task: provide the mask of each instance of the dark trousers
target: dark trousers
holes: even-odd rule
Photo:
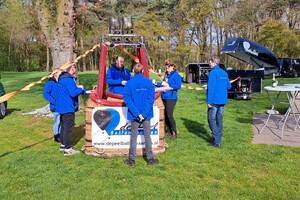
[[[72,131],[75,121],[75,113],[68,113],[64,114],[61,114],[60,116],[61,124],[61,128],[60,139],[62,144],[65,145],[65,148],[68,149],[72,147],[70,140],[71,135]]]
[[[149,160],[153,158],[152,146],[152,142],[150,134],[150,120],[146,120],[142,122],[144,134],[145,144],[145,149],[147,160]],[[138,130],[139,126],[141,123],[136,121],[132,121],[134,122],[131,122],[131,135],[130,142],[129,159],[131,160],[135,160],[136,156],[137,137]]]
[[[173,131],[176,135],[177,134],[176,127],[176,123],[173,115],[175,107],[177,100],[163,100],[164,105],[165,109],[165,122],[168,128],[172,135]]]

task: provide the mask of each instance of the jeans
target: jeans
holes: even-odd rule
[[[214,144],[219,145],[221,144],[222,133],[223,123],[224,105],[212,105],[212,108],[209,108],[208,111],[208,123],[210,128],[212,132],[212,139]]]
[[[53,116],[54,123],[53,130],[54,135],[56,135],[60,134],[61,125],[60,124],[60,114],[56,112],[52,112]]]
[[[73,127],[75,123],[75,113],[65,113],[67,114],[62,114],[60,115],[61,123],[61,131],[60,136],[61,144],[65,145],[66,150],[67,149],[72,148],[72,146],[70,140],[71,135]]]
[[[140,122],[134,121],[132,122],[131,123],[131,135],[130,142],[129,159],[131,160],[135,160],[136,156],[137,137],[138,129]],[[150,120],[146,120],[142,122],[144,134],[145,142],[145,148],[146,156],[148,160],[153,158],[152,147],[152,143],[150,135]]]

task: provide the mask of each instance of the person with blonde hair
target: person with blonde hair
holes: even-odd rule
[[[124,101],[128,109],[127,119],[131,122],[131,134],[130,143],[129,158],[123,162],[131,167],[135,167],[136,149],[137,135],[139,126],[142,125],[143,127],[143,132],[145,140],[145,151],[147,159],[147,164],[148,166],[160,163],[159,161],[153,157],[151,136],[150,135],[150,120],[154,115],[153,111],[153,107],[155,99],[155,92],[153,84],[152,86],[152,81],[148,79],[143,76],[143,66],[139,63],[133,67],[134,77],[127,82],[124,88],[124,94],[123,92]]]

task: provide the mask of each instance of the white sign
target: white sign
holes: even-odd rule
[[[95,107],[92,112],[92,143],[94,147],[101,148],[125,148],[129,149],[130,147],[131,126],[131,122],[127,120],[128,107]],[[159,143],[159,110],[157,106],[154,106],[153,109],[154,113],[154,117],[150,120],[151,128],[151,133],[152,147],[157,147]],[[145,146],[143,128],[139,127],[138,131],[137,144],[137,148],[144,148]]]

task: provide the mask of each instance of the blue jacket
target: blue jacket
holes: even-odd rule
[[[55,80],[51,79],[49,79],[44,88],[43,93],[44,98],[50,103],[50,109],[52,112],[56,112],[55,107],[56,101],[58,94],[58,84]]]
[[[109,68],[109,69],[106,74],[106,82],[107,82],[109,87],[109,91],[116,94],[123,94],[124,85],[122,85],[122,81],[126,81],[130,80],[131,76],[131,74],[129,70],[125,68],[121,69],[117,68],[117,66],[113,65]]]
[[[166,73],[163,79],[163,81],[167,82],[172,89],[173,87],[173,90],[169,90],[161,93],[161,97],[162,99],[171,100],[177,100],[178,98],[177,91],[181,88],[182,80],[181,82],[182,77],[180,75],[177,71],[173,71],[169,74]],[[157,85],[158,87],[162,87],[162,82],[158,82]]]
[[[60,114],[73,113],[77,111],[79,107],[78,98],[79,94],[86,94],[86,91],[76,86],[76,79],[71,75],[69,73],[65,72],[59,77],[58,86],[58,96],[56,102],[56,111]]]
[[[124,88],[124,92],[123,97],[124,97],[124,101],[128,109],[127,119],[130,121],[140,120],[139,119],[138,115],[141,114],[145,119],[146,120],[150,120],[153,116],[153,106],[155,99],[155,92],[154,87],[151,81],[143,76],[142,74],[135,74],[133,78],[127,82],[127,83]]]
[[[229,81],[228,74],[217,65],[214,67],[213,67],[208,76],[207,93],[207,104],[214,104],[218,105],[227,104],[228,102],[228,92],[227,90],[231,88],[230,79]]]

